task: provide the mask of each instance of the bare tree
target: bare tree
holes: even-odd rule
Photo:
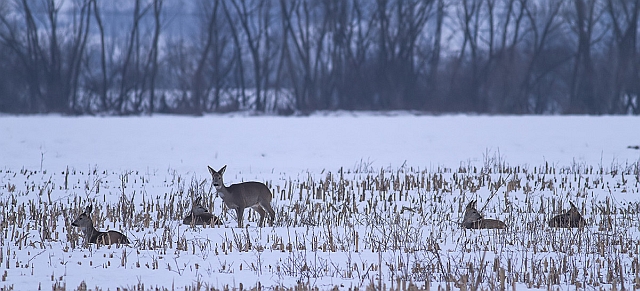
[[[212,43],[211,48],[210,67],[213,90],[213,101],[211,109],[220,110],[223,88],[228,85],[227,77],[232,69],[234,64],[233,58],[227,58],[230,45],[228,31],[228,26],[226,26],[224,22],[219,19],[219,14],[218,1],[211,10],[210,18],[215,20],[213,27],[209,25]]]
[[[516,111],[526,112],[526,106],[521,107],[524,102],[518,87],[522,73],[522,65],[518,53],[518,45],[523,41],[522,25],[528,0],[486,0],[486,12],[489,17],[488,25],[489,37],[485,39],[488,49],[486,62],[483,67],[484,83],[484,90],[489,97],[489,112],[499,112],[506,109]]]
[[[145,75],[149,77],[149,108],[148,110],[149,114],[153,113],[155,109],[155,102],[156,98],[155,94],[156,86],[156,79],[158,72],[159,39],[161,31],[162,24],[161,19],[161,13],[163,5],[163,0],[153,0],[154,32],[150,50],[149,51]]]
[[[610,19],[613,30],[613,41],[612,46],[615,51],[615,56],[612,64],[614,73],[613,76],[613,91],[611,99],[611,109],[609,113],[625,113],[630,112],[634,114],[640,114],[640,96],[640,70],[638,67],[639,62],[637,52],[638,23],[640,11],[640,0],[618,1],[607,0],[607,13]]]
[[[262,0],[199,1],[179,11],[163,0],[136,0],[118,13],[126,15],[126,21],[114,21],[108,4],[95,0],[29,0],[0,1],[0,111],[39,112],[135,114],[159,112],[202,114],[206,112],[235,110],[278,111],[285,91],[296,100],[286,112],[341,109],[358,110],[423,109],[437,111],[500,113],[613,113],[640,114],[640,62],[637,45],[640,16],[640,0],[563,0],[545,1],[523,0],[352,0],[281,0],[277,2]],[[195,22],[172,22],[172,18],[196,14]],[[189,34],[176,33],[176,23],[188,26]]]
[[[371,63],[371,55],[374,51],[375,34],[374,25],[376,20],[375,11],[367,9],[369,1],[352,1],[352,5],[346,34],[345,63],[344,77],[340,85],[340,104],[346,109],[372,109],[376,94],[375,89],[371,84],[374,74],[373,66]]]
[[[291,79],[293,74],[286,74],[284,70],[285,65],[290,58],[289,41],[289,37],[290,29],[288,29],[288,25],[290,25],[290,17],[294,5],[290,5],[288,9],[286,4],[294,1],[280,1],[280,13],[282,38],[281,39],[281,48],[278,59],[274,85],[276,93],[275,94],[274,107],[278,102],[280,93],[285,82],[287,82],[287,78]],[[287,108],[287,111],[291,111],[293,108]],[[290,86],[293,87],[292,83],[288,82]],[[277,110],[276,107],[271,110]]]
[[[70,45],[70,50],[68,53],[68,58],[65,65],[68,66],[67,71],[67,80],[68,92],[64,92],[61,94],[68,94],[71,101],[70,107],[77,113],[85,112],[87,106],[83,106],[86,108],[77,108],[76,105],[79,97],[78,92],[80,89],[80,85],[79,81],[81,70],[81,66],[84,59],[86,46],[89,33],[91,14],[91,4],[92,0],[84,0],[81,2],[76,2],[79,6],[79,16],[73,24],[73,35]],[[90,102],[85,103],[90,104]]]
[[[281,11],[284,27],[289,33],[291,42],[295,52],[289,60],[290,71],[295,73],[290,75],[294,87],[296,98],[296,104],[299,109],[304,110],[317,106],[316,102],[319,100],[319,93],[317,90],[317,83],[320,78],[320,71],[321,59],[323,55],[324,44],[327,33],[327,22],[320,13],[320,9],[314,9],[308,1],[281,1]]]
[[[479,91],[480,83],[479,69],[480,65],[479,50],[479,41],[481,30],[481,11],[485,1],[462,0],[460,6],[456,6],[457,12],[457,20],[463,34],[463,40],[457,57],[454,61],[450,77],[449,103],[453,102],[457,104],[460,110],[467,111],[477,111],[484,112],[486,108]]]
[[[39,3],[38,9],[44,13],[43,27],[39,27],[33,12],[30,1],[23,0],[15,3],[15,7],[20,11],[25,22],[24,27],[3,15],[0,21],[4,27],[0,35],[4,45],[10,48],[18,57],[21,61],[26,82],[29,93],[28,111],[39,112],[47,111],[68,113],[75,108],[77,97],[81,64],[89,32],[90,12],[90,0],[75,1],[71,11],[74,16],[69,28],[73,32],[69,35],[60,35],[59,18],[61,3],[54,0],[49,0]],[[47,34],[39,34],[42,29]]]
[[[236,84],[240,92],[239,97],[241,100],[235,100],[236,107],[241,103],[243,107],[247,106],[246,84],[245,75],[245,71],[243,59],[243,47],[241,43],[240,37],[240,33],[236,19],[226,4],[227,1],[222,1],[222,6],[228,23],[233,41],[235,50],[234,49],[235,69]]]
[[[269,34],[271,19],[271,8],[270,1],[260,0],[232,0],[231,2],[246,40],[246,44],[250,52],[253,68],[253,73],[255,96],[255,109],[258,111],[265,111],[265,91],[269,83],[269,75],[270,56],[269,45],[271,40]],[[252,7],[248,6],[253,3]]]
[[[428,80],[427,79],[428,87],[431,92],[438,92],[438,71],[440,63],[441,51],[442,31],[445,13],[445,4],[444,0],[437,0],[435,27],[431,54],[429,57],[429,71],[427,76]],[[432,93],[431,95],[436,95]]]
[[[97,86],[98,93],[100,97],[100,103],[102,107],[101,110],[111,110],[111,105],[108,99],[107,94],[110,87],[107,77],[107,70],[105,40],[105,31],[101,15],[98,4],[96,0],[91,0],[94,10],[93,14],[97,24],[100,41],[100,68],[101,82]]]
[[[423,32],[424,27],[431,14],[434,1],[421,1],[399,0],[392,1],[384,0],[377,0],[376,5],[375,22],[378,34],[377,53],[377,64],[375,82],[378,86],[379,102],[378,106],[382,108],[401,109],[420,107],[425,95],[417,89],[418,72],[415,60],[417,39]]]
[[[327,19],[328,43],[327,41],[326,61],[323,66],[325,70],[324,76],[321,80],[320,89],[320,94],[325,102],[322,107],[326,109],[334,109],[338,107],[342,98],[338,97],[342,93],[338,91],[345,85],[344,79],[346,75],[347,67],[349,60],[349,53],[353,35],[353,28],[348,17],[350,8],[349,2],[345,1],[336,0],[324,2],[325,6],[325,18]]]
[[[17,18],[11,19],[9,14],[3,14],[1,20],[3,27],[1,37],[4,46],[8,47],[18,58],[23,68],[17,72],[22,72],[22,77],[25,81],[28,93],[28,97],[24,101],[27,112],[41,112],[45,110],[46,106],[43,100],[43,94],[40,87],[41,79],[43,53],[40,46],[40,41],[37,30],[38,30],[29,2],[16,0],[15,7],[17,11],[21,14],[20,18],[24,19],[24,26],[19,23]]]
[[[521,82],[519,98],[515,98],[513,105],[514,107],[511,111],[519,113],[545,113],[551,102],[559,102],[559,100],[552,100],[551,96],[553,92],[545,91],[532,93],[533,88],[539,87],[542,81],[556,69],[570,60],[572,56],[571,54],[561,54],[562,50],[553,50],[549,44],[558,41],[554,41],[553,36],[558,34],[562,24],[560,18],[561,9],[564,5],[563,1],[557,1],[545,3],[538,3],[530,1],[524,5],[526,17],[528,21],[528,28],[527,47],[530,48],[526,58],[526,64],[524,74]],[[546,62],[542,59],[550,55],[554,55],[554,58],[548,58]],[[531,102],[530,95],[533,95],[533,102]],[[529,105],[533,103],[533,108]],[[547,88],[551,88],[548,84]]]
[[[131,91],[134,91],[139,84],[139,80],[138,71],[130,72],[132,66],[134,66],[134,70],[137,69],[138,58],[136,58],[137,54],[134,54],[134,49],[139,47],[139,42],[136,41],[138,38],[140,22],[144,15],[147,13],[151,6],[149,5],[141,8],[141,0],[135,0],[132,24],[128,37],[129,37],[128,41],[126,45],[126,50],[119,74],[120,87],[118,95],[118,100],[116,106],[118,111],[123,115],[133,109],[127,106],[128,101],[135,103],[135,100],[129,100]]]
[[[574,0],[574,15],[576,17],[572,19],[575,23],[574,29],[577,35],[577,47],[572,74],[569,111],[577,113],[585,112],[590,114],[599,113],[596,94],[594,85],[595,79],[594,65],[592,59],[592,53],[591,49],[593,44],[595,22],[599,18],[596,0]]]
[[[201,50],[194,76],[193,92],[192,97],[194,100],[194,109],[197,114],[202,114],[204,107],[205,99],[208,94],[205,93],[205,89],[204,72],[214,39],[214,34],[217,30],[216,28],[219,1],[214,1],[211,8],[205,6],[207,12],[206,17],[207,27],[205,31],[206,38],[204,46]]]

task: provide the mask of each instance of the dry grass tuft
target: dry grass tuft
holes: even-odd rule
[[[468,165],[457,168],[422,169],[405,166],[399,169],[373,169],[370,163],[362,162],[352,169],[339,169],[334,172],[266,175],[265,182],[274,192],[275,227],[256,228],[258,214],[248,211],[249,228],[235,229],[235,217],[226,208],[206,179],[186,178],[176,171],[158,172],[127,171],[122,173],[93,169],[86,171],[67,169],[60,171],[3,170],[0,174],[0,226],[2,290],[13,290],[13,281],[28,269],[35,279],[54,290],[85,290],[94,284],[88,281],[76,286],[67,285],[65,275],[41,274],[55,263],[70,268],[132,269],[145,274],[162,272],[195,279],[181,288],[188,290],[238,290],[238,284],[219,283],[214,277],[252,275],[278,278],[278,290],[316,290],[314,283],[331,277],[354,289],[383,290],[424,290],[429,288],[470,290],[534,288],[553,288],[560,285],[571,285],[577,288],[640,288],[640,205],[637,201],[640,181],[637,165],[613,165],[609,168],[578,164],[563,168],[553,165],[511,167],[498,156],[487,156],[481,166]],[[123,248],[91,245],[84,249],[80,232],[69,224],[87,204],[94,204],[93,218],[96,229],[122,231],[133,241],[132,246]],[[466,205],[476,199],[478,211],[504,221],[508,227],[503,230],[466,230],[460,226]],[[199,204],[221,219],[223,226],[182,225],[183,218],[191,209],[195,197],[203,197]],[[549,219],[569,208],[571,202],[583,216],[586,227],[574,229],[548,228]],[[123,289],[150,290],[168,290],[178,286],[165,286],[152,282],[139,282]],[[242,289],[264,290],[259,283]],[[322,290],[334,288],[325,284]]]

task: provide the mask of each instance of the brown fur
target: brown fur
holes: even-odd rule
[[[264,219],[267,213],[270,215],[270,225],[272,225],[275,218],[275,212],[271,206],[272,194],[268,187],[264,184],[260,182],[245,182],[231,185],[228,187],[224,186],[223,176],[226,165],[216,172],[213,168],[209,167],[208,168],[212,177],[212,182],[218,193],[228,208],[236,210],[238,222],[238,227],[242,228],[243,222],[243,213],[245,208],[250,207],[260,214],[259,226],[262,227],[264,223]]]
[[[554,216],[548,223],[550,227],[563,228],[581,228],[585,226],[586,222],[573,203],[569,202],[571,206],[569,210],[562,214]]]
[[[198,197],[195,201],[193,205],[192,209],[189,213],[183,220],[183,224],[188,225],[223,225],[219,218],[212,214],[205,208],[201,204],[201,197]]]
[[[130,242],[126,236],[120,232],[111,230],[106,232],[102,232],[97,230],[94,226],[93,222],[90,216],[92,209],[92,205],[86,207],[85,212],[79,215],[77,219],[70,225],[81,228],[84,234],[84,244],[87,245],[91,243],[108,245],[113,244],[129,244]]]
[[[464,218],[462,224],[463,227],[469,229],[506,229],[506,224],[500,220],[492,219],[486,219],[477,211],[476,206],[476,200],[472,201],[466,206]]]

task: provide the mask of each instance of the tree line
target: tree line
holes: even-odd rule
[[[496,114],[640,114],[640,62],[637,43],[640,0],[351,0],[204,0],[183,2],[160,0],[115,1],[112,7],[99,0],[10,0],[0,2],[0,112],[17,113],[110,114],[117,115],[163,113],[196,114],[245,110],[283,114],[321,110],[415,110],[431,112],[467,112]]]

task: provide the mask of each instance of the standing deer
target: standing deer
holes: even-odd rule
[[[472,201],[466,206],[464,218],[462,224],[463,227],[467,229],[506,229],[506,224],[500,220],[492,219],[486,219],[477,211],[476,206],[476,200]]]
[[[557,215],[551,219],[550,219],[548,223],[550,227],[563,228],[580,228],[586,226],[586,221],[579,212],[575,205],[571,202],[569,202],[571,207],[569,210],[562,214]]]
[[[201,197],[198,197],[193,204],[192,209],[189,213],[190,214],[183,219],[183,224],[188,225],[220,225],[222,224],[219,218],[209,212],[206,208],[201,205]]]
[[[108,245],[113,244],[129,244],[130,242],[127,237],[123,234],[117,231],[110,230],[106,232],[99,231],[95,228],[92,220],[90,214],[92,211],[92,205],[88,205],[82,214],[80,214],[76,220],[72,222],[71,226],[79,227],[83,231],[84,235],[84,244],[87,245],[91,243]]]
[[[260,182],[245,182],[231,185],[228,187],[224,186],[223,175],[227,165],[225,165],[218,172],[208,166],[209,171],[212,176],[212,182],[218,193],[228,208],[236,210],[239,229],[243,227],[243,213],[245,208],[250,207],[260,214],[259,227],[263,226],[266,212],[268,212],[270,219],[270,225],[272,225],[275,218],[275,213],[270,204],[273,195],[266,185]]]

